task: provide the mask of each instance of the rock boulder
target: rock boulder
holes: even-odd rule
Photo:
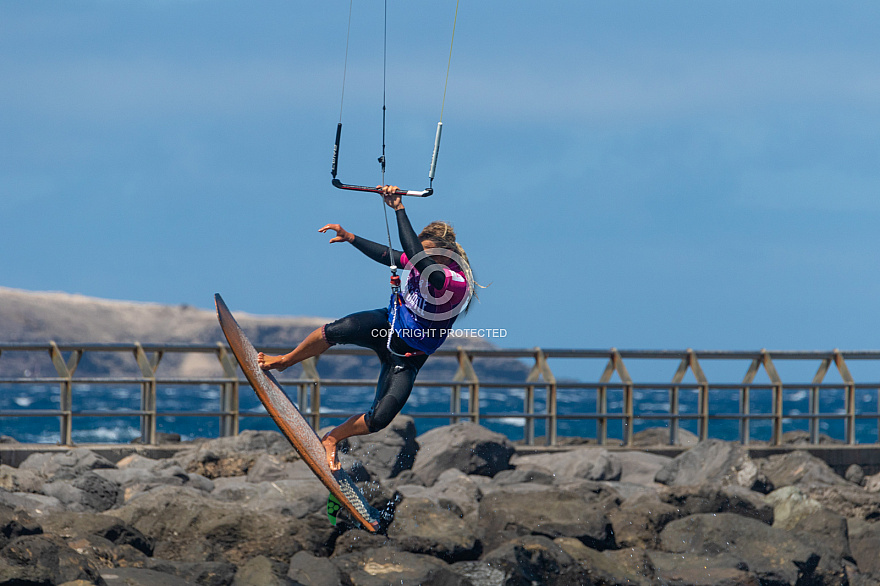
[[[451,468],[457,469],[467,474],[494,476],[497,472],[510,468],[510,459],[515,450],[507,437],[470,422],[463,422],[433,429],[418,437],[420,447],[412,471],[428,486],[434,483],[443,472]]]

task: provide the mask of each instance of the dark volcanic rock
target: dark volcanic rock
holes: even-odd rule
[[[416,430],[413,418],[399,414],[388,427],[377,433],[364,436],[358,436],[347,439],[339,448],[351,458],[362,463],[365,468],[380,479],[392,478],[398,476],[401,472],[412,468],[419,448],[416,438]]]
[[[93,535],[103,538],[116,545],[128,545],[148,556],[152,556],[154,547],[153,541],[131,525],[125,523],[117,517],[102,514],[88,513],[65,512],[46,516],[43,520],[44,531],[68,539],[73,539]]]
[[[339,535],[335,542],[335,546],[332,554],[334,557],[359,552],[363,552],[371,549],[384,548],[400,549],[395,541],[380,533],[371,533],[364,529],[350,529]]]
[[[181,578],[172,574],[169,574],[151,569],[135,567],[120,567],[116,568],[108,568],[103,570],[101,575],[107,586],[201,586],[194,582],[192,582]]]
[[[456,469],[451,469],[444,472],[430,488],[419,485],[394,483],[403,498],[418,498],[427,499],[441,507],[461,517],[469,524],[476,526],[478,506],[483,494],[478,482],[488,482],[489,479],[481,476],[467,475]],[[498,474],[506,474],[512,471],[504,471]]]
[[[656,486],[655,477],[657,473],[673,459],[668,457],[645,452],[633,451],[614,452],[614,458],[620,465],[621,470],[620,481],[639,485],[652,487]]]
[[[174,562],[157,558],[150,558],[143,563],[146,568],[174,576],[200,586],[227,586],[232,583],[236,568],[231,564],[223,562]]]
[[[858,485],[865,486],[866,475],[862,467],[857,464],[851,464],[846,470],[844,478],[848,481]]]
[[[668,523],[681,517],[680,508],[661,500],[657,493],[644,493],[624,500],[618,508],[609,511],[608,518],[612,524],[615,540],[620,547],[631,547],[654,549],[659,543],[659,533]]]
[[[766,502],[762,495],[741,486],[735,485],[703,484],[704,485],[674,487],[661,496],[662,500],[678,508],[680,517],[706,513],[732,513],[755,519],[768,524],[774,524],[774,507]]]
[[[255,483],[247,482],[244,477],[220,478],[214,481],[215,489],[210,495],[213,500],[229,502],[259,512],[301,518],[318,511],[323,511],[327,501],[327,489],[310,473],[308,479],[288,479]]]
[[[506,541],[485,555],[482,559],[505,572],[508,577],[504,584],[585,584],[581,569],[574,559],[557,544],[543,536],[529,535]]]
[[[428,486],[432,485],[443,472],[451,468],[455,468],[465,473],[493,477],[497,472],[510,468],[510,459],[515,449],[506,437],[470,422],[463,422],[433,429],[418,437],[420,447],[412,470]]]
[[[83,492],[83,499],[82,504],[88,508],[100,512],[108,510],[116,505],[121,495],[120,489],[118,485],[110,481],[105,479],[93,472],[89,472],[79,476],[73,481],[72,486]]]
[[[311,471],[303,461],[290,462],[284,455],[263,454],[258,456],[248,468],[246,477],[248,482],[254,483],[269,482],[293,478],[308,477],[315,477]],[[304,474],[300,472],[298,464],[305,468]]]
[[[258,556],[247,561],[236,573],[231,586],[294,586],[299,584],[286,576],[287,566],[279,562],[275,562],[263,556]]]
[[[774,517],[773,526],[785,530],[792,530],[802,520],[817,513],[823,509],[822,504],[806,495],[797,486],[788,486],[772,492],[765,497],[765,502],[774,508]]]
[[[212,491],[214,487],[213,482],[200,475],[186,472],[175,460],[155,460],[136,455],[131,455],[117,462],[117,469],[104,469],[95,471],[95,474],[120,486],[122,502],[127,502],[141,494],[162,486],[170,485],[175,486],[187,486],[208,492]]]
[[[451,570],[449,565],[433,557],[398,551],[392,548],[377,548],[336,557],[332,560],[353,586],[386,586],[393,584],[431,586],[471,586],[471,581]]]
[[[35,472],[31,470],[16,468],[9,466],[0,464],[0,488],[12,492],[22,492],[37,493],[41,492],[43,484],[42,478]]]
[[[0,505],[0,550],[4,547],[12,540],[18,537],[26,535],[35,535],[43,532],[42,527],[37,523],[33,521],[27,513],[20,511],[15,511],[11,507]]]
[[[47,535],[31,535],[16,538],[0,551],[0,584],[19,585],[50,585],[82,580],[88,584],[105,585],[97,567],[84,556],[71,549],[61,538]]]
[[[309,553],[302,551],[292,557],[287,575],[293,581],[310,586],[344,586],[343,576],[338,567],[327,558],[314,556]]]
[[[571,538],[558,538],[553,540],[579,564],[586,579],[584,583],[594,584],[598,586],[611,586],[619,584],[646,586],[653,583],[656,573],[653,563],[645,550],[640,548],[629,548],[601,552],[587,547],[581,541]]]
[[[56,498],[72,511],[105,511],[116,505],[120,498],[122,492],[117,484],[103,478],[97,474],[89,471],[84,473],[72,480],[59,480],[43,484],[43,493]]]
[[[621,466],[619,461],[603,448],[587,447],[573,449],[569,451],[554,453],[548,453],[517,457],[513,462],[517,469],[527,469],[533,467],[539,470],[550,470],[554,477],[561,478],[577,478],[596,481],[603,480],[613,481],[621,478]]]
[[[472,560],[477,558],[480,552],[480,545],[476,538],[472,529],[461,518],[427,499],[404,499],[396,508],[393,522],[388,529],[388,536],[395,540],[396,546],[405,551],[432,555],[448,562]]]
[[[34,516],[40,516],[66,510],[64,505],[56,498],[40,494],[24,493],[19,492],[15,493],[0,489],[0,506],[4,506],[18,511],[22,511]]]
[[[517,577],[513,576],[511,571],[506,571],[491,563],[486,561],[468,561],[455,563],[450,566],[451,570],[475,586],[511,586],[519,583]]]
[[[476,521],[479,504],[483,494],[477,482],[484,481],[484,477],[477,475],[467,475],[456,469],[451,469],[441,474],[430,490],[437,496],[437,501],[440,506],[459,513],[468,521]]]
[[[861,488],[848,483],[844,486],[812,485],[799,485],[799,489],[806,495],[820,503],[825,507],[847,518],[862,519],[875,521],[880,519],[880,493],[870,493]]]
[[[694,515],[669,523],[661,533],[661,549],[673,553],[707,555],[726,553],[745,563],[747,568],[758,576],[763,583],[796,585],[799,579],[820,579],[816,574],[821,554],[813,547],[785,531],[771,527],[759,521],[738,515],[726,514],[702,514]]]
[[[286,438],[278,432],[245,430],[239,436],[225,437],[204,442],[191,449],[182,451],[174,457],[187,472],[195,473],[210,479],[224,477],[245,475],[258,457],[264,454],[282,455],[290,461],[298,459],[297,455]]]
[[[554,484],[556,475],[549,469],[543,468],[536,466],[526,465],[512,470],[505,470],[497,473],[493,478],[494,482],[500,486],[521,484],[524,483],[532,483],[548,485]]]
[[[873,523],[858,519],[847,519],[848,541],[852,555],[860,572],[873,575],[880,581],[880,543],[880,523]]]
[[[324,512],[327,492],[279,434],[260,431],[201,443],[171,459],[155,460],[133,455],[114,465],[84,449],[33,456],[22,469],[0,466],[0,584],[64,584],[80,586],[97,583],[120,585],[289,586],[297,583],[339,586],[403,584],[608,585],[613,584],[859,586],[880,583],[880,522],[880,476],[868,478],[864,487],[842,479],[806,451],[752,462],[739,444],[705,441],[673,460],[649,454],[590,447],[511,458],[510,442],[478,426],[463,423],[424,434],[413,470],[406,470],[406,455],[413,452],[411,421],[401,417],[384,438],[358,438],[345,460],[360,459],[370,480],[359,483],[371,504],[396,513],[385,535],[368,533],[343,516],[334,528]],[[750,489],[784,485],[766,496]]]
[[[800,430],[794,430],[783,433],[780,442],[783,445],[811,445],[810,433],[808,431]],[[819,445],[828,445],[830,444],[843,445],[845,442],[831,437],[825,434],[819,434],[818,441]]]
[[[23,470],[31,470],[50,482],[55,481],[75,479],[87,471],[99,469],[116,468],[114,464],[101,456],[85,448],[74,448],[67,451],[58,453],[33,453],[18,467]]]
[[[775,517],[773,527],[784,530],[814,547],[821,555],[819,570],[825,574],[832,575],[840,572],[844,561],[852,558],[849,543],[847,520],[840,515],[824,507],[817,501],[806,496],[795,486],[789,486],[770,493],[766,498],[767,503],[774,507]]]
[[[649,550],[648,554],[655,569],[658,580],[661,584],[667,584],[697,586],[763,586],[767,584],[777,584],[777,582],[764,582],[755,574],[749,571],[748,564],[735,556],[727,553],[711,554],[685,553],[672,553]]]
[[[673,486],[699,485],[708,482],[723,484],[735,484],[751,488],[757,480],[757,467],[750,458],[746,449],[739,444],[710,439],[702,442],[673,459],[656,474],[655,480],[660,483]]]
[[[606,514],[608,502],[596,493],[549,488],[538,490],[518,490],[505,488],[485,495],[480,503],[479,515],[480,533],[485,549],[491,549],[512,538],[533,534],[546,536],[551,539],[558,537],[574,537],[593,548],[604,549],[614,546],[612,526]]]
[[[153,491],[110,513],[154,540],[156,556],[177,561],[226,561],[237,564],[259,555],[281,559],[287,559],[303,547],[296,537],[298,524],[295,518],[256,513],[235,505],[213,500],[192,489],[168,487]]]
[[[822,460],[804,451],[799,450],[788,453],[771,456],[765,459],[757,460],[760,471],[767,479],[773,488],[777,489],[792,485],[819,485],[840,486],[851,485],[845,479],[840,476],[827,464]]]
[[[65,539],[67,545],[87,558],[99,568],[112,567],[142,567],[151,560],[141,551],[127,544],[118,545],[105,538],[95,535],[85,535]]]
[[[634,447],[663,446],[670,445],[670,434],[668,428],[652,427],[633,434],[632,443]],[[698,437],[694,434],[684,429],[678,428],[678,441],[676,445],[685,446],[695,446],[699,441]]]

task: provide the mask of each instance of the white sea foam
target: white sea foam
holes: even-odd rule
[[[804,390],[800,390],[792,393],[786,396],[786,400],[797,401],[801,401],[805,400],[808,396],[808,391]]]
[[[133,398],[139,395],[139,391],[132,389],[126,389],[119,388],[111,390],[111,396],[115,399],[124,399],[122,400]]]
[[[117,443],[131,440],[140,436],[139,431],[133,427],[115,426],[117,427],[99,427],[88,430],[74,431],[74,441],[79,442],[84,442]]]

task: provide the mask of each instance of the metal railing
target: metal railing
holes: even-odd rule
[[[880,351],[754,351],[748,352],[679,350],[468,349],[440,350],[435,355],[457,360],[457,370],[449,380],[417,380],[416,387],[444,388],[450,391],[449,409],[438,413],[408,412],[413,418],[445,418],[452,422],[515,418],[523,422],[523,441],[530,445],[536,442],[536,423],[543,423],[545,445],[557,445],[560,422],[592,421],[595,426],[595,439],[600,446],[609,442],[609,422],[619,422],[622,445],[631,445],[636,422],[654,422],[666,425],[670,445],[679,443],[682,422],[696,422],[698,439],[709,438],[710,421],[738,420],[739,441],[747,445],[752,439],[752,423],[770,421],[770,445],[779,445],[786,422],[806,421],[811,444],[820,442],[820,420],[843,420],[844,443],[856,444],[856,421],[873,420],[880,436],[880,409],[867,413],[857,411],[856,391],[872,392],[876,403],[880,382],[855,382],[847,361],[880,361]],[[266,416],[239,411],[239,387],[246,383],[228,347],[221,343],[211,345],[103,344],[0,344],[0,368],[3,357],[16,352],[48,353],[57,377],[0,377],[0,386],[55,384],[59,386],[58,409],[9,409],[0,411],[0,418],[37,417],[59,417],[61,445],[73,445],[74,420],[81,417],[139,416],[141,442],[156,444],[158,417],[219,417],[219,435],[237,435],[241,418]],[[321,411],[322,395],[328,388],[373,386],[376,379],[323,378],[318,374],[316,358],[302,362],[302,377],[279,381],[288,388],[296,388],[296,400],[315,429],[320,429],[323,419],[351,415]],[[140,408],[123,410],[73,410],[74,389],[76,384],[140,385]],[[218,385],[220,392],[218,410],[192,412],[157,410],[157,388],[164,385]],[[214,354],[222,370],[222,376],[185,378],[156,376],[163,357],[177,353]],[[139,371],[139,377],[80,377],[74,376],[84,354],[93,352],[131,354]],[[522,412],[481,412],[481,389],[522,390],[523,404]],[[605,364],[597,380],[558,380],[549,366],[549,361],[599,361]],[[707,361],[743,361],[748,365],[741,380],[709,382],[702,365]],[[635,382],[626,366],[647,361],[670,366],[671,378],[662,382]],[[784,361],[814,361],[818,366],[811,380],[784,383],[775,365]],[[519,361],[520,368],[511,368],[507,376],[481,380],[475,361],[482,363],[500,359]],[[660,413],[641,412],[636,401],[639,392],[651,390],[666,393],[669,409]],[[558,392],[591,394],[582,404],[594,408],[559,413]],[[739,408],[734,412],[722,412],[712,408],[712,394],[715,390],[737,393]],[[809,394],[808,412],[785,411],[785,392],[800,391]],[[769,391],[771,409],[765,413],[751,413],[753,391]],[[833,391],[842,392],[842,406],[831,413],[819,410],[823,394]],[[680,412],[682,392],[696,392],[695,413]],[[325,355],[372,355],[368,349],[333,347]],[[609,393],[619,395],[619,411],[609,408]],[[841,381],[827,384],[826,377],[833,366]],[[762,369],[769,382],[757,384],[756,379]],[[263,348],[276,354],[287,349]],[[684,382],[689,372],[694,382]]]

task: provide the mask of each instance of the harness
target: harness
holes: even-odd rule
[[[390,281],[392,291],[389,306],[389,331],[386,346],[387,350],[393,355],[406,358],[416,356],[425,355],[426,353],[422,351],[409,352],[402,354],[395,352],[391,347],[391,343],[394,331],[397,315],[399,308],[403,303],[400,293],[400,286],[401,282],[400,278],[397,274],[397,267],[392,264],[390,268],[392,273]]]

